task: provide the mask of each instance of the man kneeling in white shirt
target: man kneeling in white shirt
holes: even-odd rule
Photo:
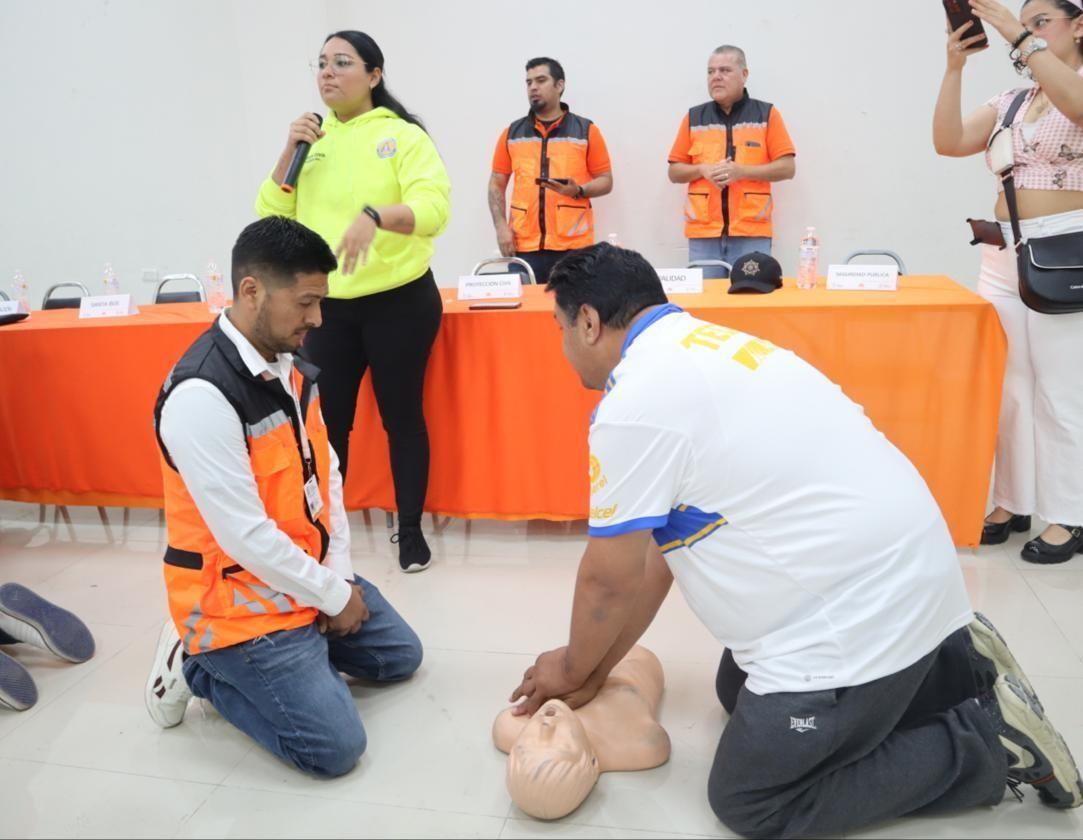
[[[732,709],[707,783],[709,804],[729,829],[753,837],[835,836],[904,814],[944,812],[1000,802],[1007,784],[1032,783],[1046,804],[1067,809],[1083,802],[1077,768],[1002,638],[987,620],[972,613],[954,547],[936,502],[914,467],[831,381],[792,353],[737,330],[701,321],[668,303],[657,274],[640,255],[602,243],[561,260],[549,276],[565,354],[587,388],[605,390],[590,429],[591,528],[576,584],[569,644],[540,656],[512,695],[525,715],[555,696],[576,707],[587,702],[650,624],[675,579],[695,613],[732,654],[733,664],[720,670],[719,693]]]
[[[372,584],[353,573],[340,473],[321,413],[316,368],[295,354],[308,331],[321,325],[321,304],[337,261],[322,237],[293,220],[269,216],[244,228],[232,253],[233,305],[188,349],[166,379],[155,407],[155,427],[161,452],[168,544],[163,563],[171,617],[163,628],[145,694],[150,716],[164,728],[181,723],[191,694],[210,701],[223,717],[294,767],[316,776],[339,776],[353,768],[364,751],[367,737],[354,700],[339,672],[376,681],[398,681],[410,676],[420,665],[423,650],[417,636]]]

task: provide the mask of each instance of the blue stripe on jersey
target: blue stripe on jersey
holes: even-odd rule
[[[709,513],[688,505],[680,505],[671,511],[666,524],[654,530],[654,538],[663,553],[682,548],[686,548],[705,538],[722,526],[727,524],[725,517],[717,513]]]
[[[660,516],[644,517],[605,527],[589,526],[588,531],[588,536],[602,538],[619,536],[628,533],[641,530],[653,530],[657,533],[658,528],[665,525],[669,517],[664,515]]]
[[[679,306],[672,304],[661,305],[660,307],[635,323],[629,331],[623,344],[621,354],[622,359],[631,345],[641,333],[654,323],[666,315],[684,312]]]
[[[621,354],[622,359],[630,346],[643,331],[664,316],[675,313],[680,313],[685,311],[672,303],[661,306],[649,315],[637,321],[629,331],[623,344]],[[590,423],[594,424],[600,406],[605,397],[617,384],[612,372],[606,382],[603,395],[596,406],[592,413]]]

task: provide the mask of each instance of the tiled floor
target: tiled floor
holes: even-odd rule
[[[705,798],[705,779],[725,720],[712,688],[720,647],[696,621],[675,589],[643,642],[661,657],[668,681],[661,718],[674,743],[671,762],[650,772],[605,775],[582,808],[556,824],[533,821],[512,806],[503,784],[505,759],[488,740],[491,722],[534,654],[565,641],[575,570],[583,541],[583,524],[452,522],[431,540],[436,558],[429,572],[410,576],[399,574],[381,512],[367,526],[361,514],[352,514],[355,569],[378,586],[416,628],[426,645],[426,662],[412,681],[388,688],[353,687],[369,736],[369,749],[356,770],[343,779],[319,783],[290,770],[231,728],[208,706],[193,702],[181,727],[162,732],[143,709],[142,689],[165,608],[160,566],[164,535],[155,510],[109,511],[107,528],[95,509],[69,508],[72,522],[38,523],[39,507],[0,502],[0,581],[17,580],[77,613],[90,625],[99,646],[96,657],[84,665],[70,666],[24,645],[6,648],[32,671],[41,694],[38,705],[24,713],[0,712],[0,837],[70,836],[151,837],[629,837],[732,836],[712,815]],[[1021,535],[1003,547],[959,552],[973,601],[995,621],[1016,651],[1050,714],[1078,756],[1083,759],[1083,556],[1058,568],[1034,568],[1017,559]],[[870,837],[1083,837],[1083,814],[1045,809],[1030,790],[1024,800],[950,817],[898,821],[861,834]]]

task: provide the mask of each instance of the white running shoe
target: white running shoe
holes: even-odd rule
[[[182,644],[172,619],[167,619],[160,632],[154,664],[145,686],[145,705],[152,719],[162,728],[173,728],[182,722],[189,701],[193,695],[182,672],[183,652]]]

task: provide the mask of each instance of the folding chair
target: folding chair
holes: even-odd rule
[[[42,303],[42,310],[70,308],[80,308],[80,297],[89,296],[89,290],[80,282],[63,282],[52,285],[45,293]],[[65,288],[77,288],[81,293],[74,297],[53,297],[54,291]]]
[[[844,260],[844,264],[850,264],[854,258],[861,256],[885,256],[890,258],[897,264],[900,276],[908,274],[904,263],[900,256],[893,251],[880,249],[870,249],[868,250],[856,250],[849,254]]]
[[[732,265],[726,261],[713,259],[707,259],[703,260],[697,260],[689,262],[687,268],[724,267],[728,276],[732,270]]]
[[[195,274],[186,273],[168,275],[162,278],[156,289],[154,297],[154,303],[181,303],[206,301],[206,291],[202,282]],[[178,281],[188,281],[196,286],[194,290],[167,292],[163,290],[166,285]]]
[[[481,271],[482,268],[494,265],[502,265],[506,268],[526,276],[526,284],[531,285],[536,285],[536,279],[532,268],[528,262],[519,257],[505,257],[501,256],[485,259],[477,263],[472,270],[472,275],[499,273],[490,271]]]

